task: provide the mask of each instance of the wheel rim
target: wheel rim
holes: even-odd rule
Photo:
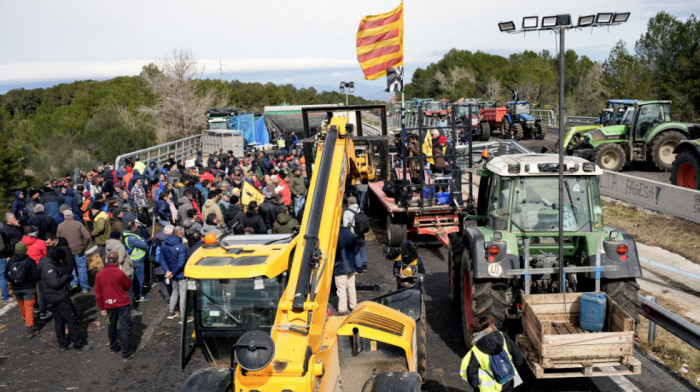
[[[619,164],[620,160],[620,158],[616,152],[612,151],[608,151],[603,154],[601,161],[602,163],[606,168],[615,167]]]
[[[692,164],[688,162],[683,162],[679,167],[677,175],[677,181],[679,186],[695,189],[696,185],[696,171]]]
[[[659,152],[659,159],[665,164],[671,165],[675,159],[676,156],[673,152],[676,147],[679,143],[676,141],[668,141],[661,146],[660,145]]]
[[[470,279],[469,270],[465,268],[463,280],[463,310],[465,326],[468,329],[472,322],[473,315],[472,310],[473,303],[472,296],[471,283]]]

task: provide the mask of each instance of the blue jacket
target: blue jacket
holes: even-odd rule
[[[165,263],[162,265],[166,271],[170,271],[172,274],[174,279],[184,279],[184,269],[187,259],[187,247],[183,244],[182,239],[174,235],[169,235],[161,247],[161,255]]]
[[[11,209],[13,213],[18,220],[24,224],[26,224],[30,216],[30,215],[25,206],[23,200],[20,200],[19,195],[24,192],[19,190],[14,192],[15,199],[12,203]]]
[[[159,173],[159,169],[155,163],[155,161],[151,161],[147,167],[144,170],[143,176],[151,183],[155,182],[158,178]],[[150,165],[155,164],[153,166]]]
[[[81,212],[79,207],[75,199],[73,187],[69,187],[66,189],[66,193],[64,203],[70,205],[71,209],[74,214],[74,216],[80,216]],[[80,217],[79,222],[82,222],[82,217]]]
[[[355,247],[356,237],[347,227],[340,227],[334,267],[333,274],[334,276],[345,275],[352,273],[356,271],[355,264]]]
[[[171,220],[172,216],[170,209],[169,204],[167,201],[160,199],[156,201],[156,216],[161,220]]]
[[[44,194],[40,197],[40,201],[44,206],[46,215],[50,216],[56,220],[58,219],[59,215],[61,215],[60,206],[63,202],[62,195],[58,195],[52,190],[45,189]]]

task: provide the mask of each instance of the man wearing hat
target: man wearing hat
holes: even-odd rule
[[[91,209],[93,216],[93,228],[91,235],[98,249],[99,254],[103,261],[106,259],[106,255],[105,244],[112,230],[111,229],[109,216],[103,210],[102,202],[94,201],[91,207]]]
[[[126,360],[134,357],[130,347],[131,326],[131,317],[130,296],[128,291],[131,287],[132,283],[125,273],[118,268],[117,263],[120,256],[115,252],[108,252],[105,268],[96,274],[95,283],[95,297],[96,303],[102,315],[108,317],[108,336],[110,344],[110,350],[115,353],[119,352],[121,347],[122,358]],[[121,337],[121,345],[117,338],[117,326],[119,326]]]
[[[39,280],[39,271],[36,264],[27,254],[27,245],[22,242],[18,242],[15,246],[15,254],[8,262],[4,277],[12,284],[12,288],[16,298],[20,312],[25,324],[25,338],[31,338],[35,336],[39,333],[34,324],[34,315],[33,311],[36,298],[36,284]]]
[[[74,350],[81,351],[87,351],[92,348],[87,342],[87,338],[86,334],[78,325],[76,311],[70,299],[69,292],[69,284],[73,276],[64,272],[60,262],[67,257],[62,248],[58,248],[48,256],[41,259],[40,263],[41,279],[44,283],[44,293],[46,298],[46,302],[54,306],[54,323],[56,335],[59,346],[59,351],[66,351],[72,342]],[[68,327],[69,337],[66,337],[65,328]]]
[[[220,189],[217,189],[209,193],[208,198],[204,205],[202,209],[202,213],[203,217],[207,217],[213,212],[216,216],[217,220],[217,224],[220,229],[224,229],[226,226],[223,214],[219,205],[219,201],[222,193]]]

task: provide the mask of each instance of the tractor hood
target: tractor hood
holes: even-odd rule
[[[529,122],[535,121],[535,117],[531,114],[520,114],[520,117],[526,121]]]

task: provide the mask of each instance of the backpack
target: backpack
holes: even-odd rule
[[[497,382],[502,385],[514,378],[515,372],[513,365],[505,348],[507,343],[504,336],[504,347],[499,354],[490,356],[489,367],[491,368],[493,379]]]
[[[7,272],[8,280],[14,285],[22,285],[28,283],[27,274],[28,276],[27,259],[21,261],[12,263],[12,264],[7,266],[8,270]]]
[[[350,210],[354,215],[353,227],[355,234],[364,234],[370,231],[370,222],[368,216],[362,211],[358,212]]]

